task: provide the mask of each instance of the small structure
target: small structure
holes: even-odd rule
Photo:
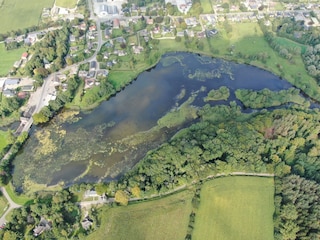
[[[94,197],[92,198],[96,197],[100,197],[99,196],[95,190],[87,190],[86,192],[85,190],[84,197],[85,199],[88,198]]]
[[[25,52],[23,53],[22,54],[21,59],[26,60],[28,58],[28,54],[29,53]]]
[[[90,64],[90,71],[95,71],[97,66],[97,62],[95,61],[91,61]]]
[[[120,22],[118,18],[114,18],[113,21],[113,28],[115,29],[119,29],[120,27]]]

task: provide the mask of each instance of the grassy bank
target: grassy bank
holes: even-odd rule
[[[0,216],[2,216],[5,212],[5,211],[8,207],[8,203],[5,197],[1,195],[0,198]]]
[[[8,194],[13,201],[18,204],[23,205],[27,204],[29,201],[33,201],[32,200],[24,195],[17,195],[17,194],[14,190],[14,188],[10,182],[9,184],[5,186],[5,188]]]
[[[273,179],[267,178],[234,176],[215,179],[204,184],[201,190],[199,211],[196,214],[195,224],[192,239],[212,239],[227,240],[234,239],[253,240],[257,239],[264,240],[271,240],[273,237],[274,187]]]
[[[180,240],[185,239],[190,214],[192,209],[191,204],[192,193],[188,191],[183,191],[183,192],[157,200],[131,205],[125,207],[107,208],[102,209],[99,215],[101,217],[100,228],[95,232],[87,237],[88,240],[99,239],[149,239],[158,240],[169,239]]]
[[[11,0],[9,1],[4,1],[2,6],[0,8],[0,22],[4,24],[1,25],[0,33],[5,33],[14,30],[21,29],[35,25],[38,25],[41,15],[43,8],[50,8],[53,6],[54,0],[31,0],[27,1],[23,0]]]

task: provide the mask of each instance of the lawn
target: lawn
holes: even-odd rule
[[[205,14],[206,13],[213,13],[212,8],[211,0],[200,0],[201,5],[203,9],[203,13]]]
[[[13,66],[14,62],[20,59],[21,58],[21,54],[26,51],[26,49],[22,47],[22,48],[6,51],[4,43],[0,43],[0,76],[4,76],[8,74],[10,70]],[[1,16],[0,14],[0,18],[1,20]]]
[[[278,44],[288,49],[297,48],[299,48],[301,51],[301,53],[305,53],[307,46],[293,41],[292,40],[280,37],[276,37],[275,39]]]
[[[23,205],[28,204],[28,202],[32,201],[34,201],[24,195],[16,195],[18,194],[14,191],[13,187],[14,188],[10,182],[9,184],[5,186],[5,188],[8,194],[12,200],[13,201],[18,204]]]
[[[41,15],[43,8],[49,8],[53,6],[54,0],[28,0],[30,1],[22,0],[5,0],[0,8],[0,24],[1,22],[0,32],[3,33],[13,30],[21,29],[35,25],[38,25]]]
[[[9,144],[11,143],[9,141],[8,143],[9,137],[9,133],[8,131],[4,131],[0,130],[0,152]]]
[[[59,7],[68,8],[75,8],[77,3],[77,0],[56,0],[55,5]]]
[[[3,215],[5,211],[8,206],[8,203],[5,197],[1,195],[0,198],[0,216],[1,216]]]
[[[182,240],[186,238],[189,216],[192,210],[191,201],[193,194],[188,191],[184,191],[158,200],[130,205],[125,207],[107,208],[103,208],[99,215],[101,219],[100,228],[95,232],[88,236],[86,239],[90,240],[103,239],[107,240],[108,239],[116,240],[123,239],[138,240],[142,239],[163,240]]]
[[[194,229],[192,239],[196,240],[208,239],[231,240],[229,239],[246,240],[270,240],[274,239],[273,234],[274,191],[274,183],[273,178],[252,177],[238,176],[224,177],[210,181],[204,184],[201,190],[200,201],[200,205],[196,216]]]

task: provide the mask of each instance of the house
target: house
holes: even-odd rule
[[[18,86],[19,88],[19,84],[21,79],[17,78],[7,78],[5,81],[5,89],[12,89],[12,90],[17,88]]]
[[[122,43],[126,43],[126,40],[122,37],[117,37],[115,40],[119,43],[121,44]]]
[[[2,91],[3,90],[6,79],[7,78],[0,78],[0,91]]]
[[[75,36],[74,35],[70,35],[69,40],[71,42],[75,42],[76,40]]]
[[[150,25],[154,23],[154,20],[152,18],[148,18],[146,22],[149,26]]]
[[[23,53],[22,54],[21,59],[26,60],[28,58],[28,54],[29,53],[25,52]]]
[[[92,226],[93,222],[93,220],[88,217],[90,216],[87,216],[83,219],[85,220],[82,220],[81,224],[83,229],[87,230]]]
[[[10,97],[14,97],[15,96],[15,92],[13,90],[9,89],[5,89],[5,91],[4,89],[2,93],[3,95],[4,96],[9,98]]]
[[[97,64],[97,62],[95,61],[91,61],[90,64],[90,70],[92,71],[96,70]]]
[[[84,77],[82,78],[87,77],[88,73],[87,71],[81,70],[80,70],[78,74],[79,77]]]
[[[87,78],[89,79],[85,79],[85,84],[84,89],[87,89],[93,87],[95,83],[95,79],[91,78]],[[87,191],[86,190],[84,198],[94,197],[98,196],[96,192],[94,191]],[[94,192],[96,193],[94,194],[93,192]]]
[[[34,87],[33,85],[23,85],[25,86],[21,86],[21,91],[26,92],[28,92],[33,91]]]
[[[89,27],[89,31],[92,31],[90,32],[95,31],[97,30],[96,25],[93,25]]]
[[[206,33],[207,37],[212,37],[218,33],[219,32],[215,29],[211,29],[213,30],[206,30]]]
[[[15,68],[19,68],[21,64],[22,60],[21,59],[17,61],[16,61],[13,66]]]
[[[105,38],[108,39],[111,37],[111,31],[109,29],[105,29]]]
[[[139,54],[143,51],[143,47],[139,46],[133,46],[133,53],[135,54]]]
[[[51,229],[52,225],[53,224],[42,217],[41,218],[39,225],[33,230],[34,234],[34,236],[38,236],[43,233],[43,232]]]
[[[118,18],[114,18],[113,21],[113,28],[115,29],[119,29],[120,27],[120,22]]]
[[[102,58],[107,59],[109,58],[109,54],[110,53],[106,52],[104,53],[104,57]]]

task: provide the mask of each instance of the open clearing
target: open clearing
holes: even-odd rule
[[[142,239],[163,240],[181,240],[185,239],[189,218],[192,208],[191,203],[192,193],[188,191],[184,191],[168,197],[148,202],[135,204],[124,207],[108,208],[103,208],[99,215],[102,219],[98,230],[87,237],[88,240],[105,239],[109,239],[116,240],[123,239],[138,240]]]
[[[274,182],[273,178],[252,177],[242,176],[234,176],[216,179],[208,182],[203,185],[201,192],[201,200],[199,208],[196,214],[195,224],[192,239],[196,240],[211,239],[228,240],[232,239],[243,240],[270,240],[274,239],[273,234],[274,191]]]
[[[38,25],[39,20],[41,16],[42,10],[44,8],[52,8],[54,0],[27,0],[29,1],[23,0],[4,0],[4,1],[0,8],[0,32],[3,33],[13,30],[21,29],[35,25]]]
[[[59,7],[68,8],[75,8],[78,1],[76,0],[56,0],[55,5]]]
[[[10,70],[13,66],[14,62],[20,59],[23,52],[25,52],[26,49],[22,47],[22,48],[6,51],[4,43],[0,43],[0,76],[4,76],[8,74]],[[1,15],[0,17],[1,19]]]

